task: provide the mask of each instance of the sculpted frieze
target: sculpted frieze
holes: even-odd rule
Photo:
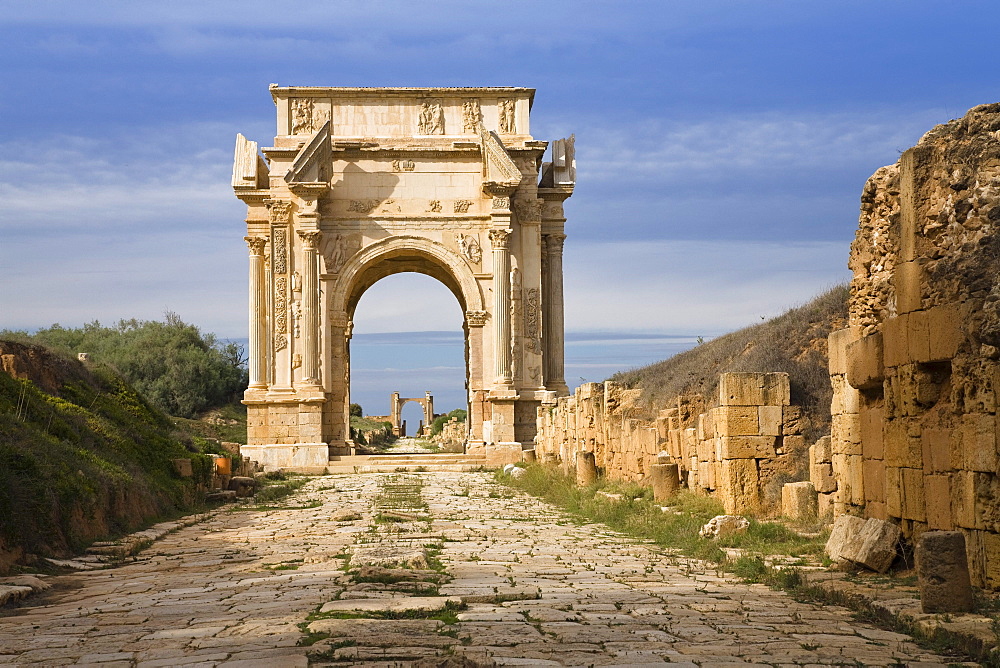
[[[444,134],[444,119],[443,108],[439,100],[435,100],[422,102],[418,125],[418,134],[427,135],[437,135]]]
[[[272,269],[275,274],[287,274],[287,228],[283,227],[274,227],[272,230]]]
[[[365,213],[365,214],[369,213],[378,208],[381,203],[381,200],[373,199],[367,200],[351,200],[348,205],[347,210],[349,212]]]
[[[464,200],[458,200],[453,203],[453,213],[464,214],[468,212],[472,204],[472,201],[462,199]]]
[[[512,99],[505,99],[498,102],[498,118],[499,116],[498,129],[500,134],[516,134],[516,123],[515,116],[516,102]]]
[[[541,202],[536,199],[517,199],[514,204],[514,209],[519,221],[523,223],[536,223],[541,221],[541,215],[542,211]]]
[[[332,273],[338,273],[350,254],[348,238],[345,235],[337,234],[329,238],[324,245],[324,256],[327,272]]]
[[[427,212],[436,213],[440,213],[442,210],[442,203],[438,200],[431,200],[428,205]]]
[[[414,171],[415,167],[415,163],[411,160],[398,160],[392,160],[392,168],[394,172],[410,172]]]
[[[530,288],[525,291],[524,318],[524,334],[526,341],[526,348],[529,352],[540,353],[540,337],[539,333],[540,311],[540,291],[536,288]]]
[[[478,99],[468,99],[463,102],[463,132],[468,133],[475,134],[479,132],[479,128],[482,123],[482,115],[480,103]]]
[[[467,259],[470,263],[477,264],[482,261],[482,249],[478,239],[478,235],[466,235],[462,233],[457,233],[456,237],[459,247],[461,255]]]
[[[291,100],[290,114],[291,118],[291,134],[311,134],[319,130],[328,119],[328,113],[321,109],[317,109],[313,100],[307,98],[305,99],[295,99]]]

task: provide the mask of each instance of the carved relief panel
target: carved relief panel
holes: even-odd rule
[[[429,100],[422,103],[419,115],[418,124],[418,134],[427,135],[437,135],[444,134],[445,130],[445,125],[443,108],[440,100]]]

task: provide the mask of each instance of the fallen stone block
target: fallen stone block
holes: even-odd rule
[[[34,593],[38,593],[48,589],[52,586],[36,576],[28,575],[20,575],[0,578],[0,585],[19,586],[26,586],[31,588]]]
[[[789,483],[782,486],[782,515],[790,519],[797,520],[814,519],[817,515],[817,492],[813,483],[808,481]]]
[[[974,603],[964,535],[957,531],[928,531],[921,535],[917,545],[916,558],[921,605],[924,613],[942,613],[969,612],[974,609]]]
[[[861,530],[865,523],[864,519],[855,516],[843,514],[836,518],[825,548],[828,555],[833,561],[844,561],[849,560],[847,554],[853,555],[854,551],[849,546]]]
[[[576,453],[576,481],[578,486],[586,486],[596,482],[597,474],[596,458],[593,452],[587,452],[585,451]]]
[[[380,613],[426,613],[430,614],[444,610],[449,606],[456,608],[462,605],[461,598],[453,596],[437,597],[405,597],[385,599],[360,599],[331,601],[323,605],[320,612],[324,613],[335,612]]]
[[[228,489],[236,492],[237,497],[242,498],[249,497],[254,493],[257,484],[254,478],[239,476],[234,476],[229,480]]]
[[[680,488],[680,483],[679,468],[677,464],[667,463],[665,464],[655,464],[650,467],[650,480],[652,487],[655,501],[665,501],[671,499],[676,496]]]
[[[237,492],[232,490],[219,490],[206,494],[205,500],[209,503],[230,502],[237,500]]]
[[[880,519],[870,518],[867,521],[853,516],[841,515],[836,520],[826,547],[828,555],[835,561],[847,561],[881,573],[886,571],[895,559],[901,532],[898,526]]]
[[[699,535],[706,538],[720,538],[735,534],[742,533],[748,529],[750,525],[749,521],[744,517],[736,515],[721,515],[713,518],[699,530]]]
[[[602,491],[598,491],[595,495],[610,501],[620,502],[625,500],[624,495],[615,493],[611,493]]]
[[[193,473],[192,460],[185,458],[172,459],[173,466],[179,477],[193,477]]]

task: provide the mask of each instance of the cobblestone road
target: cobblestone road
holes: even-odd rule
[[[600,526],[572,524],[561,513],[529,497],[514,496],[483,473],[423,473],[406,475],[328,476],[314,479],[281,510],[224,511],[201,523],[169,535],[141,554],[138,561],[117,568],[50,578],[53,590],[0,618],[0,663],[25,665],[180,666],[306,666],[312,651],[314,664],[389,666],[434,665],[449,659],[452,665],[688,666],[771,665],[947,665],[947,660],[921,650],[905,636],[856,623],[846,609],[800,603],[760,585],[742,585]],[[439,606],[462,596],[464,609],[442,615],[406,611],[404,619],[326,619],[312,622],[314,645],[301,647],[303,622],[322,607],[335,611],[368,610],[351,616]],[[451,579],[436,586],[431,569],[406,578],[406,571],[367,568],[367,579],[343,570],[349,553],[353,569],[386,557],[419,567],[422,553],[439,560]],[[389,490],[420,481],[424,508],[395,500]]]

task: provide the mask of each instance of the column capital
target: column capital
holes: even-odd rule
[[[483,327],[489,317],[489,312],[485,310],[471,310],[465,312],[466,322],[469,327]]]
[[[508,229],[491,229],[488,234],[493,250],[505,250],[509,249],[509,238],[512,231]]]
[[[254,256],[263,256],[264,250],[267,240],[265,237],[253,236],[247,236],[243,238],[247,243],[250,250],[250,254]]]
[[[273,224],[287,224],[289,221],[289,216],[291,212],[292,205],[290,201],[271,199],[265,202],[268,209],[270,222]]]
[[[313,230],[298,230],[297,232],[298,236],[302,239],[305,250],[316,250],[321,236],[321,232]]]
[[[549,234],[543,235],[546,246],[547,253],[552,254],[562,253],[566,236],[565,234],[558,233],[560,234]]]

